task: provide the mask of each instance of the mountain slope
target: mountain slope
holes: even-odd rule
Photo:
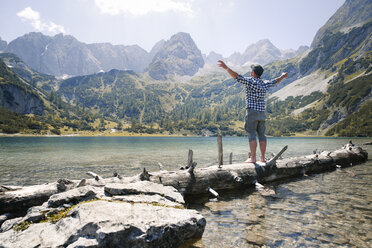
[[[49,85],[55,83],[56,79],[52,76],[40,74],[32,70],[13,54],[1,54],[0,59],[0,133],[18,133],[18,132],[30,134],[61,134],[61,130],[70,131],[74,129],[85,130],[90,130],[94,129],[94,121],[101,115],[95,115],[76,106],[65,103],[62,99]],[[38,86],[41,82],[46,84],[42,86],[49,86],[49,93]],[[4,58],[6,63],[2,62]]]
[[[293,74],[288,85],[273,94],[268,102],[268,109],[271,126],[267,130],[271,135],[290,134],[296,132],[306,132],[311,134],[371,136],[372,132],[369,126],[371,115],[366,106],[370,106],[372,98],[371,88],[372,76],[372,27],[371,14],[363,11],[370,8],[370,2],[361,1],[347,1],[330,19],[320,30],[315,37],[310,50],[306,55],[297,57],[288,61],[280,61],[270,64],[266,72],[270,76],[276,71],[290,68]],[[355,121],[357,115],[360,119]],[[306,78],[313,79],[305,81]],[[338,21],[342,19],[344,23]]]
[[[45,106],[42,99],[36,89],[30,85],[18,78],[7,66],[1,59],[0,62],[0,106],[12,111],[23,114],[34,114],[43,115]]]
[[[31,67],[35,70],[42,73],[58,76],[69,75],[83,75],[96,73],[102,70],[107,71],[113,69],[130,69],[141,72],[147,66],[151,59],[145,50],[137,46],[130,46],[114,45],[107,43],[86,44],[79,41],[72,36],[68,35],[59,34],[52,37],[44,35],[41,33],[29,33],[10,42],[5,50],[7,52],[16,54]]]
[[[282,60],[291,58],[307,50],[307,46],[301,46],[297,51],[291,50],[281,50],[274,46],[268,39],[264,39],[257,42],[247,47],[243,54],[236,52],[227,58],[226,61],[237,66],[241,66],[248,63],[258,63],[264,65],[272,62],[278,60]]]
[[[1,36],[0,38],[0,52],[4,51],[5,50],[7,46],[7,42],[1,39]]]
[[[346,0],[345,2],[327,22],[327,23],[318,30],[315,36],[311,45],[311,48],[316,47],[327,32],[337,33],[338,31],[343,32],[348,32],[351,28],[359,26],[368,22],[372,20],[372,2],[369,0]]]
[[[34,70],[24,63],[20,58],[13,54],[9,53],[0,53],[0,57],[3,61],[18,77],[22,79],[26,82],[29,82],[32,86],[37,87],[48,92],[52,90],[56,90],[58,87],[60,81],[53,76],[39,73]]]
[[[146,70],[153,79],[159,80],[163,80],[167,78],[167,75],[171,74],[171,75],[175,74],[183,76],[185,75],[192,76],[201,68],[204,66],[204,61],[200,50],[199,50],[189,34],[180,32],[174,35],[167,41],[163,45],[155,55],[152,61]]]

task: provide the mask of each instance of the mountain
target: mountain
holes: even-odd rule
[[[59,85],[59,80],[49,75],[40,74],[30,68],[14,54],[4,53],[0,55],[0,133],[7,133],[49,134],[61,134],[61,130],[72,131],[77,129],[88,131],[94,129],[94,121],[101,116],[93,113],[80,108],[78,104],[74,106],[67,103],[55,92]],[[49,91],[44,90],[45,86]]]
[[[156,43],[153,47],[150,52],[150,57],[153,58],[155,57],[155,54],[159,52],[162,48],[166,42],[165,40],[160,40],[160,41]]]
[[[47,92],[51,92],[53,90],[57,90],[59,85],[60,80],[51,75],[41,74],[31,68],[20,59],[20,58],[13,54],[9,53],[0,53],[0,58],[17,76],[25,82],[27,82],[34,87],[37,87]]]
[[[268,102],[268,113],[272,126],[267,129],[271,135],[286,134],[297,132],[305,132],[318,134],[352,136],[372,136],[372,130],[370,109],[372,104],[372,72],[372,42],[370,38],[372,32],[371,7],[370,1],[356,0],[354,1],[346,1],[320,30],[316,35],[309,51],[302,55],[286,61],[276,61],[266,66],[265,77],[269,78],[281,71],[290,71],[290,80],[285,80],[286,84],[280,84],[281,89],[277,87],[274,91],[279,90],[272,95]]]
[[[146,70],[151,77],[157,80],[162,80],[166,79],[169,74],[171,75],[175,74],[183,76],[185,75],[192,76],[201,68],[204,66],[204,61],[201,52],[197,47],[190,35],[190,34],[181,32],[174,35],[167,41],[166,41],[155,55],[152,61]]]
[[[79,41],[71,35],[67,35],[59,34],[52,37],[33,32],[20,37],[10,42],[4,52],[13,53],[20,57],[27,64],[36,71],[43,73],[57,76],[70,75],[85,75],[113,69],[129,69],[140,72],[147,66],[150,60],[149,54],[143,49],[137,46],[131,46],[113,45],[109,43],[86,44]]]
[[[0,107],[4,107],[8,110],[16,112],[22,114],[32,114],[43,115],[45,107],[40,92],[31,85],[21,79],[13,72],[12,72],[2,60],[0,60]]]
[[[205,62],[205,64],[210,64],[215,66],[216,65],[218,60],[223,60],[223,56],[220,54],[216,53],[213,51],[212,51],[207,55],[203,55],[203,58]]]
[[[357,27],[362,25],[372,20],[372,2],[369,0],[346,0],[345,2],[327,22],[327,23],[320,28],[317,32],[315,36],[311,45],[311,48],[318,46],[320,42],[324,37],[328,33],[345,32],[349,32],[353,27]]]
[[[1,36],[0,38],[0,52],[4,51],[5,50],[7,46],[7,42],[1,39]]]
[[[232,64],[237,66],[241,66],[248,63],[258,63],[264,65],[272,62],[278,60],[282,60],[291,58],[301,53],[302,53],[309,48],[305,46],[301,46],[297,51],[291,49],[287,50],[281,50],[274,46],[268,39],[264,39],[257,42],[247,47],[243,54],[236,52],[229,56],[226,61]]]
[[[104,71],[108,71],[112,69],[127,69],[133,70],[137,72],[142,72],[149,63],[151,59],[147,51],[143,49],[137,45],[128,46],[120,45],[113,45],[109,43],[96,43],[87,45],[92,54],[99,62],[100,70]],[[81,75],[80,73],[75,75]],[[84,73],[87,74],[92,74],[90,73]],[[94,72],[99,72],[98,70]]]

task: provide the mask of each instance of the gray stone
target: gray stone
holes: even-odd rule
[[[27,229],[23,231],[17,232],[12,229],[6,232],[0,234],[0,247],[57,247],[61,246],[66,247],[85,247],[85,245],[93,247],[177,247],[191,239],[200,238],[203,234],[206,222],[204,218],[195,210],[168,208],[139,203],[135,204],[117,202],[95,201],[81,204],[77,206],[69,212],[69,216],[60,220],[55,224],[49,223],[43,223],[33,224]]]
[[[38,222],[42,220],[51,209],[44,206],[36,206],[28,209],[26,216],[24,216],[20,222],[27,221]]]
[[[38,185],[23,187],[17,190],[12,191],[8,191],[1,195],[0,196],[0,214],[8,212],[26,211],[29,207],[36,206],[40,205],[49,199],[50,196],[58,192],[56,185],[58,183],[52,183],[48,184]]]
[[[23,217],[17,217],[19,218],[15,218],[4,221],[5,222],[1,225],[0,232],[5,232],[9,230],[16,224],[23,219],[21,218]],[[1,248],[1,243],[0,246]]]
[[[95,248],[99,245],[97,240],[96,239],[80,237],[78,240],[71,244],[66,247],[68,248]]]
[[[13,214],[9,213],[5,213],[5,214],[0,215],[0,228],[1,226],[5,221],[14,217]]]
[[[126,184],[117,184],[119,183],[105,185],[104,191],[112,195],[122,195],[139,194],[152,195],[157,194],[164,197],[168,200],[184,204],[184,200],[181,194],[173,187],[147,181],[138,181],[138,182]]]
[[[173,207],[183,207],[183,205],[179,203],[172,201],[169,200],[159,195],[124,195],[122,196],[113,196],[112,199],[115,200],[127,202],[132,203],[145,203],[156,204]]]
[[[83,186],[85,187],[80,187],[64,192],[52,195],[49,199],[48,202],[48,206],[51,207],[56,207],[61,206],[64,204],[74,203],[75,204],[81,201],[86,200],[92,199],[99,198],[99,195],[103,195],[103,189],[101,188],[90,186]]]

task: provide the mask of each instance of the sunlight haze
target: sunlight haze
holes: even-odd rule
[[[29,32],[41,32],[48,35],[53,35],[60,33],[72,35],[80,41],[87,43],[95,43],[108,42],[115,44],[131,45],[136,44],[149,51],[160,40],[167,40],[174,34],[180,32],[186,32],[190,34],[201,51],[207,55],[211,50],[229,57],[234,51],[242,52],[251,44],[263,39],[268,39],[276,46],[281,49],[296,49],[302,45],[310,45],[316,32],[332,15],[343,4],[344,0],[315,0],[311,1],[297,0],[286,0],[282,1],[270,0],[259,1],[227,0],[185,0],[181,1],[173,0],[139,0],[135,1],[117,0],[70,0],[58,1],[28,0],[12,1],[7,0],[1,2],[2,14],[0,18],[0,37],[8,42]]]

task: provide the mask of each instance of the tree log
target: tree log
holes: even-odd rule
[[[286,146],[288,145],[284,146],[280,152],[276,155],[268,162],[267,161],[266,166],[270,166],[268,167],[275,165],[277,159],[281,157],[281,155],[285,152],[283,151],[287,150],[288,146]]]
[[[217,139],[218,145],[218,163],[220,169],[222,164],[223,166],[223,151],[222,138],[221,134],[219,134]]]
[[[340,165],[344,167],[361,163],[366,161],[368,157],[368,153],[360,147],[350,147],[332,152],[325,152],[318,154],[300,157],[289,158],[278,160],[281,155],[287,148],[286,146],[271,160],[265,165],[242,163],[225,165],[221,168],[217,165],[204,168],[194,169],[192,175],[186,171],[166,171],[150,173],[149,181],[158,182],[160,176],[162,179],[162,184],[168,186],[172,186],[182,192],[186,195],[191,194],[203,194],[208,187],[215,189],[213,190],[231,189],[243,186],[255,185],[255,181],[262,183],[292,177],[297,177],[336,169],[336,165]]]
[[[86,173],[88,175],[94,178],[95,178],[96,181],[102,180],[103,178],[97,174],[93,172],[90,172],[90,171]]]
[[[190,148],[188,154],[188,160],[186,168],[188,168],[192,167],[193,161],[193,152]]]

